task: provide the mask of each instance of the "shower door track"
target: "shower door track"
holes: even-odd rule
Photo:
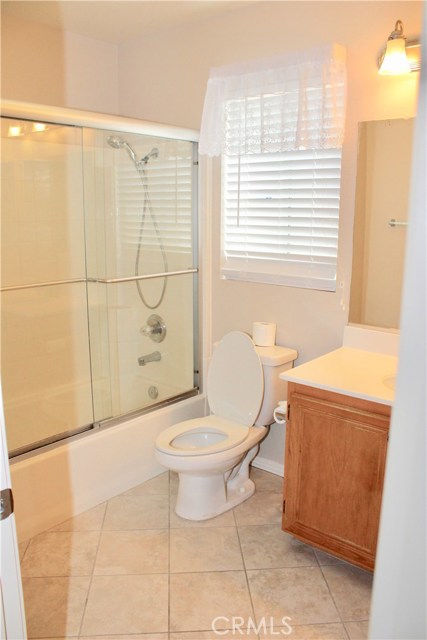
[[[50,281],[46,282],[7,286],[0,288],[0,292],[14,291],[19,290],[52,286],[65,284],[84,283],[91,283],[112,284],[129,282],[152,279],[163,277],[182,275],[194,273],[198,273],[198,268],[191,268],[175,271],[157,273],[137,276],[105,279],[103,278],[78,278],[74,279]]]

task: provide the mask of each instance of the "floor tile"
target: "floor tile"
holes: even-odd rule
[[[314,551],[318,561],[319,565],[323,566],[326,565],[349,564],[343,560],[331,554],[324,552],[319,549],[315,548]]]
[[[273,626],[283,626],[282,619],[288,617],[287,622],[293,626],[307,624],[334,622],[340,622],[339,616],[321,571],[318,567],[303,567],[299,568],[292,568],[261,570],[252,570],[247,572],[257,622],[263,617],[269,620],[273,619]]]
[[[227,571],[223,572],[171,574],[170,579],[170,631],[209,631],[214,629],[213,624],[218,629],[226,629],[230,627],[230,620],[234,617],[238,616],[246,620],[253,615],[245,574],[243,571]]]
[[[369,621],[358,621],[356,622],[345,622],[344,625],[350,640],[368,640],[369,625]]]
[[[147,481],[140,484],[125,492],[120,495],[124,496],[145,495],[169,495],[169,472],[163,472],[163,473]]]
[[[56,526],[51,528],[50,531],[99,531],[102,527],[104,519],[107,503],[105,502],[76,516],[67,520]]]
[[[289,640],[348,640],[344,626],[338,622],[333,624],[321,624],[279,627],[273,627],[273,629],[260,630],[259,637],[260,640],[277,640],[281,638],[289,638]]]
[[[95,576],[92,581],[80,636],[116,634],[120,635],[144,633],[166,632],[168,628],[168,576],[161,574],[153,575],[107,576]]]
[[[24,577],[60,576],[86,576],[91,575],[93,568],[100,535],[100,532],[53,532],[49,531],[35,536],[30,543],[21,564],[21,572]]]
[[[237,627],[233,629],[226,630],[222,629],[218,631],[197,631],[170,633],[169,636],[169,640],[220,640],[223,638],[236,640],[239,638],[242,640],[258,640],[258,634],[253,631],[251,627],[244,625],[244,627]]]
[[[158,495],[142,495],[138,496],[118,496],[108,501],[106,514],[104,524],[104,530],[122,530],[143,529],[155,529],[168,528],[169,524],[169,500],[168,496]]]
[[[169,640],[168,633],[150,633],[148,634],[115,635],[89,636],[85,636],[83,640]],[[48,639],[51,640],[56,640],[54,639]]]
[[[206,528],[201,536],[198,528],[174,529],[170,531],[170,571],[174,573],[185,572],[243,570],[243,562],[236,527],[217,527],[213,528]]]
[[[312,549],[307,545],[297,540],[290,535],[281,530],[280,524],[272,525],[243,526],[238,527],[238,531],[244,559],[246,569],[256,569],[290,567],[317,565],[316,558]]]
[[[284,481],[283,477],[276,475],[254,467],[250,467],[250,477],[255,483],[256,487],[256,491],[271,491],[283,493],[283,485]]]
[[[373,576],[368,572],[348,564],[339,564],[337,565],[323,566],[322,570],[335,602],[343,621],[348,621],[367,620],[369,616],[372,582]]]
[[[278,492],[273,492],[266,491],[255,493],[251,498],[235,508],[234,511],[237,526],[250,525],[277,524],[281,523],[283,498],[282,494]]]
[[[68,636],[78,636],[90,582],[90,578],[86,577],[48,577],[44,578],[23,578],[23,586],[28,638],[64,638]]]
[[[169,530],[162,529],[160,530],[105,531],[102,533],[95,565],[94,575],[139,574],[167,573],[169,569]]]

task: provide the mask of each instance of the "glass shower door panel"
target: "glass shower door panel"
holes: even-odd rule
[[[2,179],[1,246],[2,379],[9,449],[16,453],[80,430],[93,422],[89,353],[85,271],[81,128],[2,118],[1,174]]]
[[[45,443],[77,431],[93,422],[89,353],[87,342],[87,317],[85,283],[2,292],[2,380],[9,451],[12,455],[38,444]]]
[[[110,358],[112,377],[112,414],[116,416],[148,407],[194,389],[194,354],[193,339],[194,331],[193,308],[193,298],[194,274],[168,277],[166,293],[161,306],[154,313],[142,306],[135,282],[106,285],[111,289],[109,310],[108,308],[110,330],[114,330],[117,340],[113,343]],[[158,342],[152,339],[149,332],[153,325],[150,321],[153,315],[157,316],[159,323],[164,326],[162,340]],[[149,295],[155,281],[143,281],[142,285],[143,294]],[[153,333],[154,338],[161,335]]]
[[[99,421],[143,409],[194,389],[193,322],[195,274],[185,272],[194,267],[196,233],[195,216],[195,146],[192,142],[121,132],[83,129],[87,258],[89,285],[89,309],[94,389],[95,420]],[[153,315],[159,316],[166,326],[165,339],[157,343],[141,331]],[[182,275],[151,277],[151,275],[182,271]],[[137,359],[148,355],[149,359],[144,365]]]

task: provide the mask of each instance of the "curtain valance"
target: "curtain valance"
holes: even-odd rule
[[[224,154],[229,156],[290,151],[295,150],[341,148],[343,139],[346,84],[345,61],[345,49],[339,45],[328,45],[305,51],[286,54],[251,62],[220,67],[211,70],[204,106],[198,152],[212,156]]]

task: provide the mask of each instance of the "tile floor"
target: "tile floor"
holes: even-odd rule
[[[29,638],[49,639],[80,638],[86,640],[219,640],[224,637],[270,640],[281,638],[296,640],[366,639],[372,575],[303,544],[281,531],[282,478],[253,468],[251,474],[257,485],[257,493],[240,506],[212,520],[197,523],[181,519],[173,512],[178,478],[167,472],[21,544],[21,563]]]

